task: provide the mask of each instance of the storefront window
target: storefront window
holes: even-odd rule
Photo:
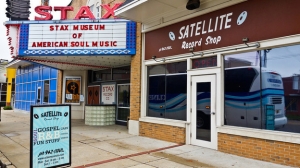
[[[123,66],[125,67],[121,67],[115,68],[102,70],[98,71],[93,71],[91,74],[93,75],[89,75],[90,80],[93,82],[99,82],[115,80],[129,80],[130,78],[130,66]]]
[[[186,120],[186,101],[187,85],[186,62],[179,62],[177,63],[173,63],[162,65],[148,66],[148,99],[147,101],[148,105],[147,112],[147,116],[171,119],[182,120]]]
[[[43,103],[48,103],[49,99],[49,80],[45,80],[44,83],[44,96]]]
[[[106,81],[111,80],[111,69],[108,69],[104,70],[96,71],[93,73],[93,77],[94,81]]]
[[[0,102],[1,102],[5,103],[6,101],[7,86],[7,83],[0,83]]]
[[[225,71],[224,83],[225,97],[225,103],[224,107],[225,115],[224,121],[226,125],[263,129],[292,132],[300,133],[299,125],[300,123],[300,112],[299,108],[300,92],[300,70],[299,66],[300,60],[300,45],[296,45],[294,46],[282,47],[232,55],[228,55],[224,57]]]
[[[7,90],[7,83],[1,83],[1,90],[2,92],[6,92]]]
[[[125,66],[127,67],[114,68],[113,71],[113,80],[122,80],[126,79],[129,80],[130,78],[130,66]]]
[[[57,75],[57,70],[47,67],[42,66],[35,64],[25,67],[20,67],[17,72],[16,79],[13,79],[12,84],[16,91],[11,93],[16,95],[14,96],[15,100],[14,107],[21,110],[30,111],[30,105],[37,104],[49,103],[56,104],[56,82],[53,83],[52,81],[56,81]],[[22,69],[27,69],[26,71]],[[15,80],[17,82],[14,84]]]

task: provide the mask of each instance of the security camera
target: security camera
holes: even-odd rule
[[[186,9],[191,10],[192,10],[196,9],[200,7],[200,0],[188,0],[187,4],[186,5]]]

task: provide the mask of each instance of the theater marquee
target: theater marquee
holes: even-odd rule
[[[22,24],[21,26],[19,48],[20,46],[19,55],[23,56],[32,55],[32,56],[37,55],[45,56],[50,55],[134,55],[136,51],[135,46],[135,36],[136,28],[135,22],[127,21],[121,21],[108,23],[94,22],[80,23],[73,21],[60,23],[56,23],[53,20],[53,23],[41,24],[42,23],[30,24]]]

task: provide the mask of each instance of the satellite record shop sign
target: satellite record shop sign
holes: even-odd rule
[[[30,117],[31,122],[30,123],[30,167],[34,168],[55,167],[71,165],[71,114],[70,116],[71,106],[69,105],[44,105],[42,106],[31,106]]]
[[[106,22],[102,23],[98,22],[86,22],[88,23],[74,22],[56,23],[52,20],[53,24],[40,24],[42,23],[34,24],[21,24],[19,47],[19,55],[23,56],[34,55],[40,56],[59,55],[134,55],[136,51],[135,45],[136,39],[136,22],[124,21],[116,22]]]

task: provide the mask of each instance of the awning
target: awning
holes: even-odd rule
[[[115,15],[119,17],[143,23],[144,25],[142,31],[144,32],[152,30],[172,24],[176,22],[182,21],[191,18],[210,12],[230,6],[247,0],[200,0],[200,8],[193,10],[187,10],[186,5],[188,0],[126,0],[122,6],[115,11]]]
[[[8,68],[18,69],[20,67],[24,67],[28,66],[32,64],[31,62],[25,61],[15,59],[13,60],[6,65],[5,67]]]
[[[126,66],[130,65],[131,60],[130,56],[115,55],[117,56],[57,56],[53,57],[39,56],[35,57],[35,56],[18,57],[14,57],[15,60],[17,60],[14,64],[9,67],[17,68],[20,66],[26,66],[31,64],[30,62],[36,63],[55,68],[62,70],[95,70],[106,69],[115,67],[119,67]]]

